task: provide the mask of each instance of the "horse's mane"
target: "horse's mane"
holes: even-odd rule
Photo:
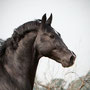
[[[13,50],[17,49],[18,45],[18,42],[28,33],[32,31],[34,31],[38,29],[40,25],[41,21],[42,20],[38,19],[34,21],[32,21],[25,23],[14,30],[14,33],[13,33],[11,38],[9,38],[5,41],[3,43],[0,47],[0,59],[4,54],[6,49],[9,45]]]

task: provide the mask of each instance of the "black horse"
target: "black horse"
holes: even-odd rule
[[[75,60],[76,56],[72,51],[71,52],[68,48],[64,43],[62,39],[60,34],[54,30],[55,29],[51,27],[52,17],[52,13],[50,16],[46,21],[46,15],[45,13],[40,21],[40,19],[33,21],[28,22],[22,25],[16,29],[15,30],[11,38],[7,39],[0,48],[0,90],[32,90],[33,88],[34,80],[37,67],[39,60],[42,56],[48,57],[56,61],[57,62],[61,63],[63,67],[67,67],[72,66]]]

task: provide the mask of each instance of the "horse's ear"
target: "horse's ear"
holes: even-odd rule
[[[42,17],[41,26],[42,29],[45,25],[46,21],[46,15],[45,13]]]
[[[52,21],[52,12],[51,14],[47,21],[45,22],[49,25],[51,25]]]

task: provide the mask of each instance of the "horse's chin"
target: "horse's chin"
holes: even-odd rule
[[[71,65],[66,65],[62,64],[63,67],[66,68],[73,66]]]
[[[75,63],[71,63],[69,62],[70,63],[65,62],[63,63],[61,63],[64,68],[72,67],[71,66]]]

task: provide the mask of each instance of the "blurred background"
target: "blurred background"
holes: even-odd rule
[[[90,0],[0,0],[0,39],[2,43],[2,40],[6,40],[7,38],[11,37],[12,33],[13,33],[14,29],[26,22],[37,19],[41,19],[42,15],[46,13],[48,18],[51,13],[53,14],[53,16],[52,27],[61,34],[62,38],[70,50],[74,51],[77,56],[75,63],[72,67],[68,68],[63,68],[62,65],[50,59],[45,57],[41,58],[38,67],[35,82],[35,90],[64,90],[64,88],[69,90],[81,90],[79,89],[86,90],[90,90],[90,76],[89,78],[90,74],[89,69],[90,71]],[[85,80],[89,80],[88,82],[87,84]],[[80,84],[75,84],[75,82],[77,82]],[[74,89],[71,88],[74,87]],[[89,88],[89,89],[87,88],[88,86]],[[88,85],[89,83],[89,87]]]

